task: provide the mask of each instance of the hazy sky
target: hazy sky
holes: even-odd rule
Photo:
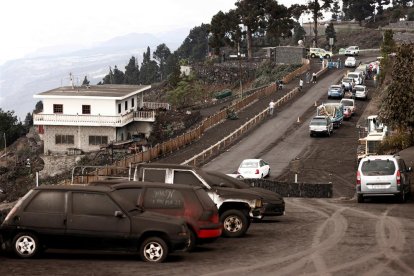
[[[95,42],[107,40],[114,37],[134,32],[139,33],[157,33],[183,27],[190,29],[203,23],[210,23],[212,16],[221,10],[225,12],[234,8],[236,0],[152,0],[148,1],[136,0],[102,0],[98,1],[88,0],[72,0],[68,1],[56,0],[7,0],[1,2],[0,17],[1,34],[0,53],[0,65],[7,60],[20,58],[40,48],[58,45],[90,45]],[[307,0],[280,0],[279,3],[289,6],[293,3],[305,3]]]

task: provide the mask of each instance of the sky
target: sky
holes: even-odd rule
[[[186,28],[191,29],[204,23],[210,23],[212,17],[220,10],[224,12],[235,8],[235,0],[110,0],[72,0],[68,1],[56,0],[7,0],[2,2],[0,12],[0,21],[2,40],[0,44],[0,65],[9,60],[21,58],[41,48],[63,45],[82,46],[87,47],[99,42],[130,33],[147,33],[156,34],[179,28]],[[278,2],[287,6],[296,3],[304,4],[307,0],[279,0]]]

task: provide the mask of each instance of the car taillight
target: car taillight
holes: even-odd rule
[[[399,170],[397,170],[396,176],[396,180],[398,187],[401,183],[401,174]]]
[[[361,178],[360,173],[358,170],[357,172],[356,185],[361,185]]]
[[[259,170],[257,169],[256,168],[255,174],[259,174]]]

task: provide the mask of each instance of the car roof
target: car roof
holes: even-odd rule
[[[263,159],[245,159],[241,162],[257,162]]]
[[[142,187],[161,188],[187,189],[195,190],[198,189],[202,189],[202,187],[197,186],[193,186],[182,184],[170,184],[159,182],[151,182],[133,181],[129,181],[120,183],[116,183],[109,181],[95,181],[97,182],[92,182],[91,185],[102,186],[107,186],[115,190],[130,188]]]
[[[338,84],[334,84],[334,85],[329,86],[332,87],[337,87],[341,88],[342,86]]]
[[[72,184],[70,185],[42,185],[38,187],[33,188],[33,190],[53,190],[72,191],[102,191],[104,192],[112,190],[107,186],[96,186],[84,185],[76,184]]]
[[[363,161],[370,160],[374,160],[378,159],[385,160],[389,159],[392,160],[397,159],[401,159],[401,157],[397,155],[369,155],[371,156],[367,156],[362,159],[361,158],[361,162]]]
[[[347,57],[347,59],[357,59],[354,57]]]
[[[140,167],[144,168],[146,167],[153,168],[163,168],[180,169],[186,169],[191,170],[195,168],[195,167],[188,165],[173,164],[167,163],[141,163],[136,165],[139,167]]]

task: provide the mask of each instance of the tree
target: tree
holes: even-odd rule
[[[31,126],[33,126],[33,117],[31,113],[29,112],[28,112],[25,118],[24,125],[27,131],[28,131]]]
[[[336,33],[333,23],[331,22],[326,28],[325,33],[327,42],[329,42],[329,39],[332,38],[334,39],[334,42],[336,42]]]
[[[291,31],[294,27],[294,22],[291,18],[292,16],[291,11],[283,5],[279,5],[276,1],[271,1],[265,8],[265,25],[267,37],[272,38],[276,38],[278,41],[280,37],[284,38],[293,36]]]
[[[140,74],[139,67],[137,61],[137,59],[133,56],[132,56],[129,61],[128,63],[125,67],[125,76],[124,80],[126,84],[136,85],[140,83],[139,74]]]
[[[384,10],[384,6],[388,5],[390,4],[390,0],[375,0],[375,2],[377,13],[378,15],[382,15]]]
[[[349,6],[348,5],[348,10],[350,17],[350,19],[354,19],[358,21],[360,26],[361,24],[362,26],[362,21],[369,16],[373,15],[375,9],[374,0],[363,0],[365,1],[357,0],[348,0]]]
[[[104,77],[102,81],[102,84],[112,84],[114,83],[113,78],[113,72],[111,67],[109,67],[109,73],[105,76]]]
[[[180,79],[181,72],[180,69],[179,61],[177,56],[175,53],[170,55],[167,59],[165,69],[168,80],[169,85],[172,87],[176,87]]]
[[[34,114],[35,112],[35,114],[39,113],[43,111],[43,103],[42,101],[38,101],[35,106]]]
[[[332,5],[331,11],[332,13],[332,19],[336,21],[337,20],[339,19],[340,15],[340,10],[339,1],[337,0],[335,0]]]
[[[167,77],[165,65],[168,58],[171,54],[171,52],[169,48],[164,43],[159,45],[158,44],[156,51],[153,52],[153,58],[158,61],[158,64],[160,69],[160,73],[161,81],[165,78]]]
[[[191,75],[182,77],[177,86],[174,90],[168,92],[168,101],[178,108],[186,107],[191,105],[202,99],[204,94],[204,90],[200,84],[195,78],[195,77]]]
[[[299,40],[301,40],[303,41],[306,34],[306,32],[302,26],[298,23],[295,23],[294,32],[294,37],[293,35],[294,42],[297,46]]]
[[[82,81],[82,86],[88,86],[90,82],[87,78],[87,76],[85,76],[83,82]]]
[[[391,75],[392,79],[381,102],[379,114],[384,123],[392,127],[400,132],[409,131],[411,132],[411,145],[414,141],[413,133],[414,125],[414,74],[411,73],[414,71],[414,44],[403,44],[398,48],[396,58]]]
[[[19,137],[23,136],[26,132],[26,130],[22,123],[18,121],[17,117],[14,115],[14,111],[3,111],[0,107],[0,136],[1,134],[0,141],[0,148],[3,148],[2,149],[6,146],[11,144],[16,141]],[[5,139],[4,139],[4,135],[5,135]],[[5,141],[3,141],[6,140],[6,144]]]
[[[390,53],[395,52],[396,45],[394,40],[393,39],[393,31],[389,29],[390,30],[385,30],[383,34],[383,41],[381,47],[381,53],[384,58],[387,58]]]
[[[314,27],[313,26],[314,39],[315,47],[317,47],[318,27],[318,19],[323,18],[323,16],[322,11],[326,10],[330,8],[333,1],[334,0],[323,0],[322,6],[319,2],[319,0],[308,0],[306,7],[307,12],[312,14],[313,21]]]
[[[143,61],[141,65],[140,76],[140,83],[148,85],[157,82],[159,79],[159,67],[156,61],[152,60],[151,61],[150,47],[147,47],[147,51],[143,53]]]
[[[185,39],[181,46],[177,49],[176,53],[180,59],[188,59],[192,62],[196,62],[203,61],[207,55],[208,39],[208,35],[210,31],[210,24],[203,24],[200,26],[194,27],[189,34]]]
[[[113,74],[114,84],[123,84],[124,82],[124,73],[118,69],[116,65],[114,67]]]

